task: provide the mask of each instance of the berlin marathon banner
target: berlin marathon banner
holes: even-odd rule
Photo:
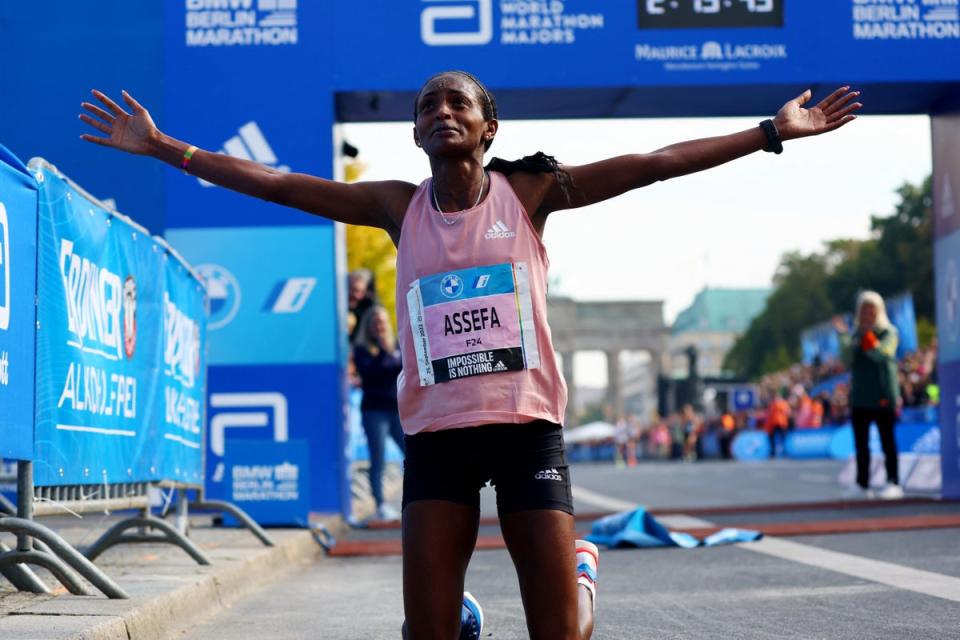
[[[37,208],[37,186],[33,177],[16,157],[0,145],[0,458],[27,460],[33,459],[33,425],[35,306]]]
[[[206,351],[203,347],[206,343],[206,301],[204,287],[180,258],[170,251],[163,253],[162,354],[161,384],[163,401],[156,412],[157,419],[151,421],[151,441],[166,445],[154,448],[154,460],[151,466],[161,478],[197,485],[203,484],[204,415],[206,386]]]
[[[205,380],[200,343],[204,336],[203,293],[193,275],[148,232],[120,214],[107,210],[42,160],[30,162],[40,186],[39,208],[35,482],[40,486],[174,480],[198,482],[202,481],[201,408]]]

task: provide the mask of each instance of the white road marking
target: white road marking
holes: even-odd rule
[[[756,552],[902,589],[953,601],[960,602],[960,578],[912,568],[897,564],[829,550],[788,540],[766,536],[759,541],[736,544],[739,549]],[[638,504],[611,497],[579,487],[573,487],[573,496],[578,500],[602,508],[618,511],[634,510]],[[666,526],[679,528],[676,522],[696,522],[697,527],[717,526],[706,520],[676,514],[657,518]]]
[[[953,577],[891,563],[824,549],[787,540],[766,537],[757,542],[739,545],[739,548],[765,554],[907,590],[953,601],[960,602],[960,578]]]
[[[714,523],[698,518],[682,514],[666,514],[655,516],[656,520],[669,529],[689,529],[708,528],[716,526]]]
[[[639,505],[636,503],[622,500],[594,492],[577,486],[573,486],[572,491],[574,499],[592,506],[616,512],[625,511],[630,511],[636,509]]]

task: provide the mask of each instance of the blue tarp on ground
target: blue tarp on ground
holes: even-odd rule
[[[760,539],[763,535],[756,531],[733,529],[723,529],[702,540],[686,533],[669,531],[653,517],[647,509],[641,506],[633,510],[605,517],[594,522],[587,540],[595,544],[615,548],[679,547],[688,549],[702,546],[707,547],[740,542],[752,542]]]

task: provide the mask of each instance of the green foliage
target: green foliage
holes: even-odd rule
[[[775,291],[770,297],[763,312],[757,316],[725,358],[724,368],[742,376],[755,377],[784,368],[800,360],[800,333],[806,328],[828,319],[835,314],[852,311],[857,292],[871,288],[886,297],[909,291],[913,294],[921,345],[928,343],[934,332],[933,321],[935,317],[933,281],[931,180],[929,176],[921,185],[904,184],[897,190],[900,200],[894,213],[887,217],[871,217],[871,238],[867,240],[838,239],[827,242],[823,252],[806,256],[791,252],[784,256],[774,276]]]
[[[349,225],[346,229],[346,237],[348,269],[367,268],[373,273],[378,301],[385,306],[394,322],[396,322],[395,301],[396,271],[396,250],[388,235],[381,229]]]

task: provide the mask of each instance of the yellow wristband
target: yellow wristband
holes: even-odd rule
[[[184,173],[188,173],[188,166],[194,154],[199,148],[191,144],[186,150],[183,155],[181,165],[181,169]]]

